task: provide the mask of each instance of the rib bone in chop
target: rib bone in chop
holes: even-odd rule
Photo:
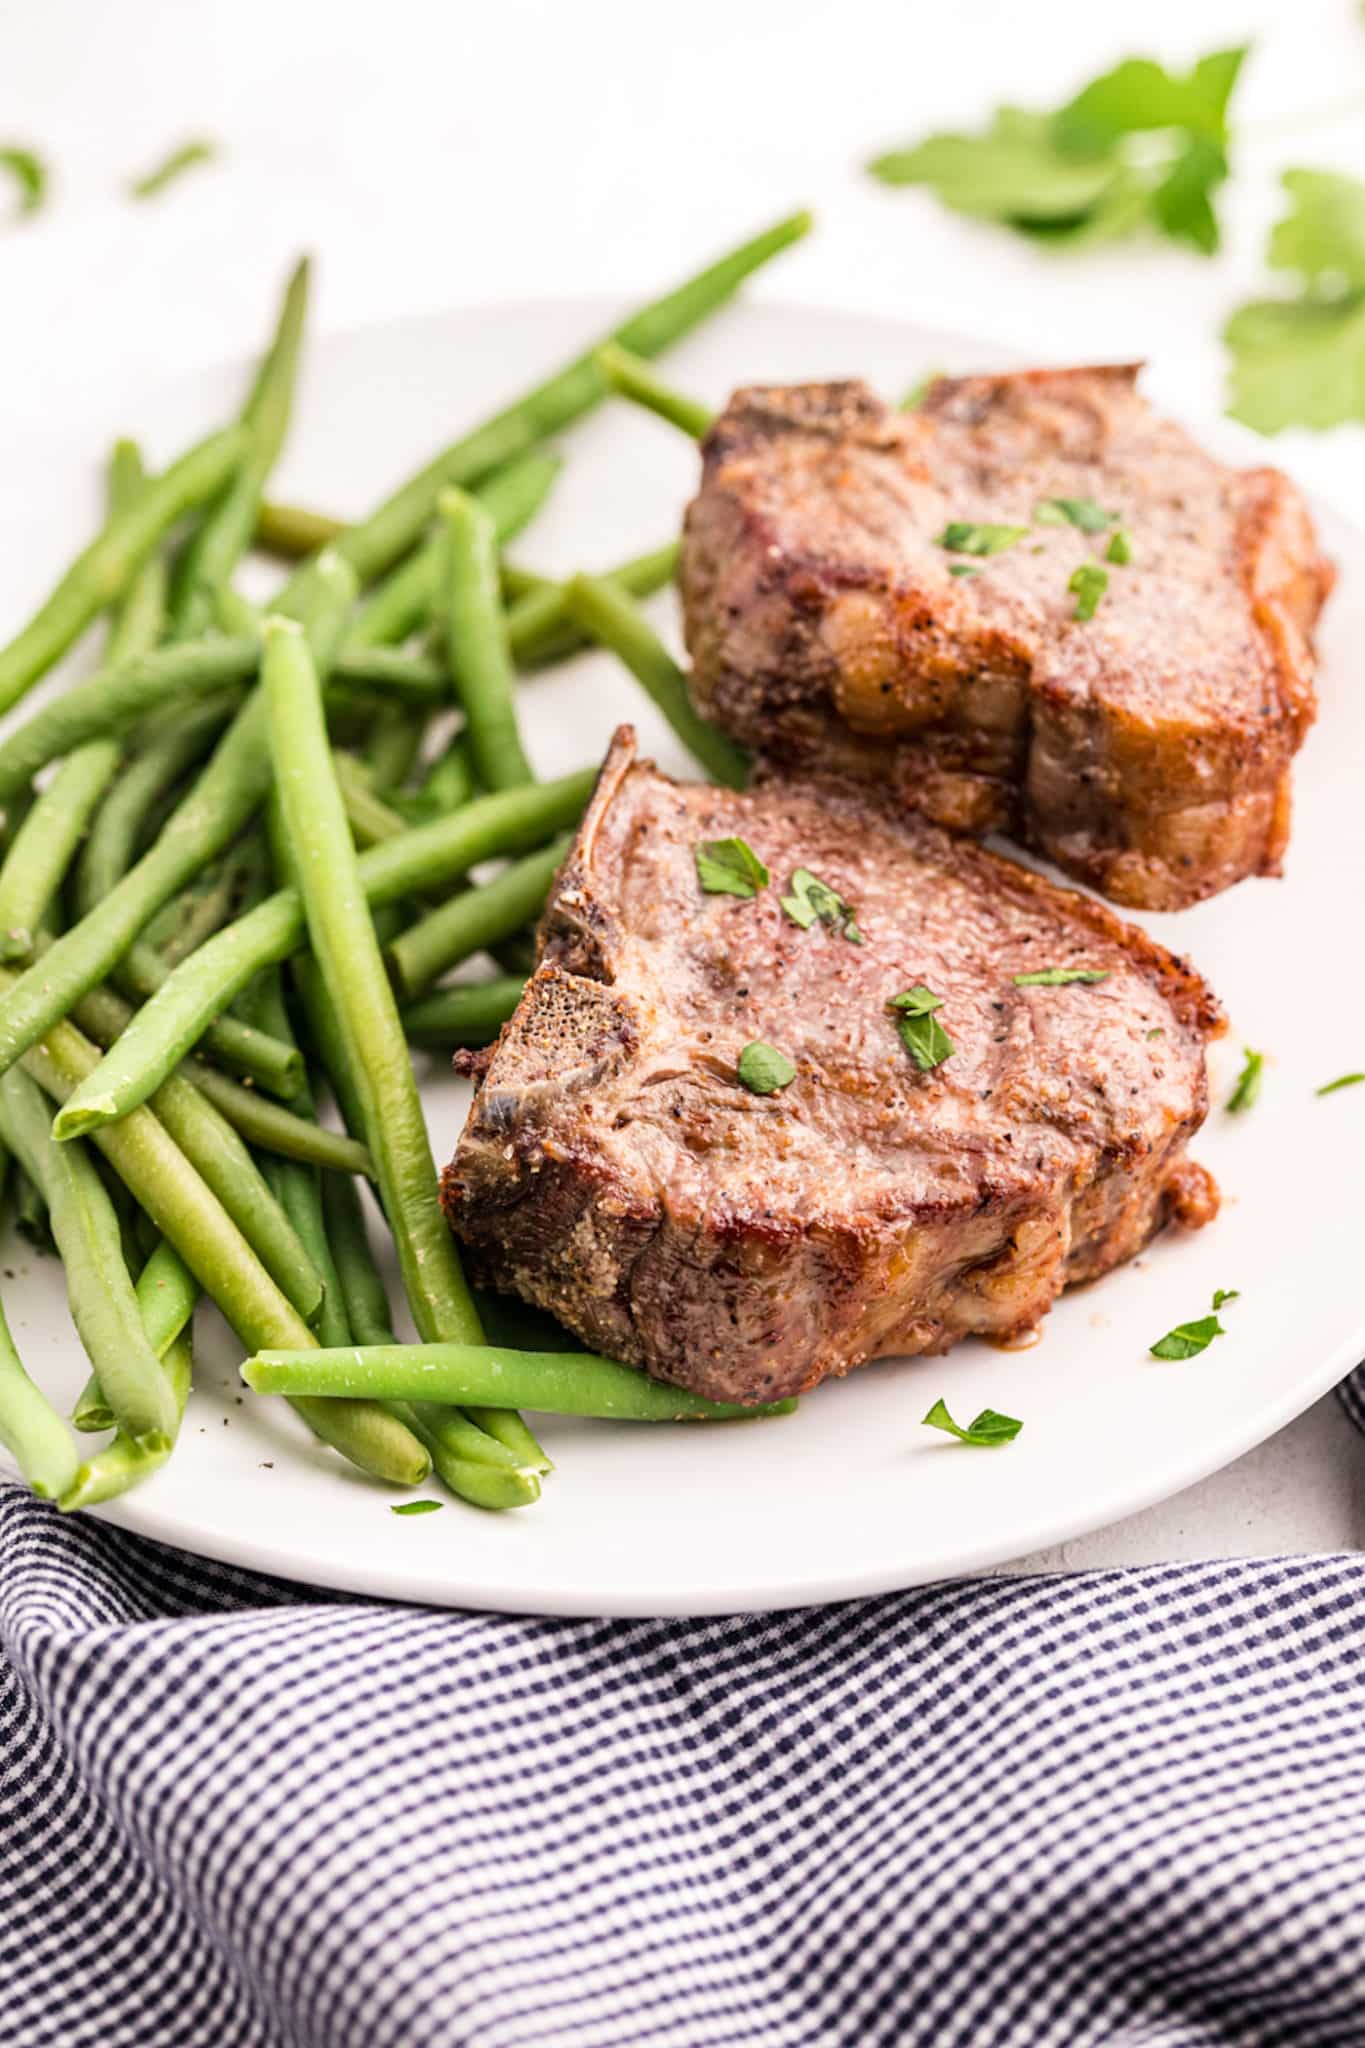
[[[703,714],[786,765],[888,780],[903,801],[952,830],[1004,830],[1123,905],[1173,910],[1251,875],[1277,873],[1289,831],[1291,762],[1315,713],[1310,634],[1331,581],[1301,496],[1279,471],[1225,468],[1144,402],[1132,366],[937,380],[916,413],[893,413],[860,382],[738,391],[705,442],[703,486],[688,512],[681,578],[695,699]],[[1073,575],[1108,581],[1090,619],[1079,618]]]
[[[1215,1211],[1217,1190],[1184,1150],[1206,1112],[1205,1041],[1223,1027],[1212,993],[1190,968],[1098,905],[902,811],[866,784],[767,781],[746,794],[675,783],[637,759],[630,729],[619,732],[541,925],[541,962],[492,1053],[442,1192],[478,1279],[549,1309],[591,1346],[707,1396],[755,1403],[799,1390],[881,1354],[941,1351],[965,1333],[1015,1340],[1038,1324],[1061,1289],[1130,1258],[1168,1218],[1197,1225]],[[772,876],[751,897],[703,892],[695,856],[700,843],[741,837]],[[919,988],[942,1000],[931,1016],[954,1050],[925,1071],[902,1040],[894,998]],[[756,1040],[777,1049],[796,1069],[788,1086],[756,1094],[738,1078],[740,1053]],[[801,925],[782,907],[802,867],[844,903]],[[1080,970],[1103,979],[1021,987],[1017,975]]]

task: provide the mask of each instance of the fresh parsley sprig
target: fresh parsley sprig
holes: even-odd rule
[[[744,839],[737,837],[727,838],[699,842],[694,848],[694,859],[699,885],[707,894],[727,894],[750,900],[770,881],[769,869]]]
[[[872,175],[888,185],[924,185],[952,210],[1009,227],[1053,246],[1076,248],[1129,234],[1145,225],[1209,255],[1221,240],[1212,197],[1228,175],[1229,106],[1247,50],[1243,47],[1210,53],[1181,76],[1147,58],[1130,58],[1095,79],[1051,114],[1002,105],[979,134],[940,132],[906,148],[884,153],[867,166]]]

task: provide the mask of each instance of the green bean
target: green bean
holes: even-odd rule
[[[0,1081],[0,1135],[42,1189],[65,1274],[72,1319],[121,1426],[135,1441],[164,1439],[174,1432],[174,1406],[164,1373],[144,1333],[124,1259],[116,1211],[84,1146],[58,1147],[50,1136],[48,1111],[39,1089],[27,1074],[12,1067]]]
[[[425,715],[397,703],[384,703],[379,708],[366,749],[366,766],[372,788],[377,792],[399,791],[409,777],[420,753],[426,722]]]
[[[261,1149],[323,1169],[330,1175],[371,1177],[374,1169],[367,1148],[357,1140],[314,1123],[191,1059],[184,1063],[184,1073],[245,1139]]]
[[[290,1221],[266,1182],[237,1130],[181,1070],[168,1075],[150,1099],[151,1107],[175,1143],[210,1188],[290,1302],[311,1323],[322,1301],[322,1283]],[[92,989],[74,1008],[77,1021],[98,1042],[117,1033],[117,1018],[127,1010],[110,991]],[[53,1125],[54,1136],[64,1143],[74,1134],[60,1127],[61,1117]],[[86,1063],[92,1072],[98,1058],[92,1046]]]
[[[112,612],[110,632],[101,661],[105,669],[115,668],[155,647],[164,624],[167,583],[166,566],[159,554],[153,552],[146,559]],[[146,476],[138,444],[124,438],[115,444],[110,460],[107,489],[111,514],[130,507],[146,486]]]
[[[46,790],[40,795],[14,837],[0,869],[0,960],[25,959],[32,951],[34,936],[61,885],[81,840],[118,767],[122,749],[115,740],[95,740],[77,749],[64,763]]]
[[[272,780],[264,701],[258,691],[244,704],[190,793],[182,800],[150,850],[82,921],[60,937],[44,957],[14,983],[0,1002],[0,1068],[10,1064],[84,993],[104,978],[160,906],[238,835],[260,804]],[[345,598],[355,589],[349,573],[338,560],[329,602],[310,628],[326,641],[333,636]],[[333,574],[324,568],[324,589]]]
[[[373,1170],[366,1148],[352,1139],[325,1129],[242,1086],[197,1061],[188,1060],[177,1071],[207,1099],[241,1137],[260,1148],[344,1174],[369,1175]],[[89,991],[70,1013],[82,1031],[99,1046],[109,1048],[128,1026],[135,1012],[106,985]]]
[[[716,1402],[649,1378],[636,1369],[596,1355],[567,1352],[527,1353],[459,1341],[427,1342],[421,1344],[298,1350],[262,1350],[242,1365],[245,1384],[260,1392],[479,1403],[609,1419],[649,1421],[770,1416],[794,1411],[794,1399],[753,1407]]]
[[[26,1372],[13,1341],[3,1309],[0,1304],[0,1442],[11,1453],[26,1483],[39,1499],[57,1500],[75,1480],[80,1460],[67,1425]]]
[[[415,544],[432,513],[441,488],[449,483],[466,487],[593,410],[608,389],[591,347],[517,401],[453,443],[390,496],[375,512],[340,536],[335,543],[356,570],[362,584],[370,581]],[[633,313],[602,340],[613,340],[647,358],[657,355],[727,301],[748,275],[810,231],[811,216],[801,211],[735,249],[664,296]]]
[[[570,615],[591,637],[614,652],[636,677],[688,750],[715,781],[730,787],[742,787],[747,779],[748,756],[719,729],[703,720],[692,706],[685,675],[624,591],[606,580],[578,575],[566,586],[566,603]]]
[[[477,1343],[479,1326],[439,1202],[430,1144],[394,1001],[357,872],[355,854],[334,776],[315,670],[303,634],[288,620],[267,621],[263,670],[280,808],[307,920],[311,947],[336,1008],[351,1071],[359,1089],[365,1129],[413,1317],[423,1335],[458,1335]]]
[[[136,1016],[76,1100],[84,1129],[113,1120],[144,1100],[195,1043],[205,1028],[263,968],[288,958],[303,941],[306,929],[299,894],[288,888],[278,892],[218,934],[181,965]],[[477,800],[451,816],[414,829],[370,849],[357,862],[359,881],[372,908],[398,901],[416,892],[452,882],[485,859],[517,852],[576,819],[590,795],[596,772],[586,771],[556,781]]]
[[[430,816],[440,816],[452,812],[471,800],[476,790],[467,736],[460,731],[430,766],[415,800],[420,812]]]
[[[534,1467],[519,1465],[514,1454],[462,1416],[461,1411],[428,1403],[388,1403],[391,1412],[408,1426],[428,1450],[440,1479],[458,1496],[488,1510],[504,1510],[531,1505],[539,1499],[541,1490],[538,1474]],[[461,1450],[476,1439],[493,1456],[464,1457]]]
[[[597,351],[597,363],[614,391],[665,420],[693,439],[700,440],[708,432],[714,417],[712,410],[688,396],[675,391],[655,376],[650,365],[637,355],[613,343],[607,343]]]
[[[106,668],[52,700],[0,743],[0,802],[21,788],[48,762],[69,753],[88,740],[122,732],[172,700],[177,712],[190,702],[220,694],[226,685],[242,685],[254,675],[259,663],[259,645],[247,639],[212,639],[147,652],[115,668]]]
[[[404,1008],[400,1015],[409,1041],[441,1048],[478,1047],[488,1045],[514,1011],[525,986],[523,977],[505,977],[440,990]]]
[[[122,597],[164,534],[183,514],[212,496],[232,473],[243,453],[244,435],[237,427],[209,436],[147,486],[130,505],[112,514],[96,537],[59,580],[53,591],[15,638],[0,650],[0,710],[7,709],[56,663],[98,613]]]
[[[278,459],[288,428],[308,295],[309,265],[306,257],[297,265],[287,285],[277,326],[241,414],[246,443],[240,462],[228,484],[205,515],[177,564],[171,596],[171,631],[174,638],[183,639],[205,631],[213,620],[215,591],[229,583],[239,561],[251,543],[265,481]]]
[[[219,863],[200,878],[200,884],[179,898],[180,915],[173,930],[158,948],[163,964],[170,970],[191,954],[230,919],[239,903],[251,872],[251,857],[244,850]]]
[[[202,1048],[238,1073],[286,1100],[293,1098],[302,1078],[302,1063],[296,1049],[240,1018],[224,1015],[214,1020],[203,1033]],[[132,995],[142,1000],[156,994],[174,970],[173,964],[139,941],[134,942],[113,969],[121,985]]]
[[[96,737],[75,746],[11,838],[0,873],[0,959],[23,959],[31,952],[34,937],[119,766],[123,747],[114,737]],[[164,601],[164,567],[155,555],[145,562],[114,615],[104,666],[113,668],[151,649],[159,635]],[[121,441],[115,445],[110,465],[109,494],[111,514],[129,506],[145,486],[141,460],[134,443]]]
[[[409,1000],[424,992],[444,971],[515,932],[530,918],[538,915],[571,842],[567,835],[516,863],[485,885],[450,899],[406,929],[388,946],[386,957],[396,988]]]
[[[514,661],[522,668],[541,667],[572,654],[591,644],[590,637],[574,626],[568,615],[565,584],[536,578],[507,608],[508,641]],[[672,580],[677,566],[680,545],[674,540],[657,549],[627,560],[605,574],[604,579],[634,597],[649,596]]]
[[[321,1190],[324,1222],[354,1343],[389,1343],[396,1342],[386,1289],[371,1252],[359,1192],[351,1179],[327,1175]]]
[[[176,1250],[163,1237],[147,1259],[134,1289],[145,1334],[158,1356],[164,1360],[168,1350],[190,1321],[200,1293],[196,1282]],[[115,1427],[115,1417],[106,1400],[97,1373],[92,1373],[72,1412],[74,1428],[84,1433],[98,1433]]]
[[[46,1203],[38,1186],[15,1159],[9,1178],[13,1194],[13,1222],[18,1233],[42,1256],[55,1255],[56,1247],[51,1232]]]
[[[158,729],[117,780],[96,817],[75,871],[75,902],[81,917],[100,906],[130,866],[148,816],[164,793],[176,783],[185,770],[203,756],[229,719],[237,701],[223,696],[195,705],[166,729]]]
[[[80,1459],[65,1423],[24,1369],[0,1302],[0,1444],[9,1450],[29,1488],[40,1498],[55,1499],[72,1483]],[[0,1185],[5,1177],[9,1157],[0,1151]]]
[[[258,507],[254,544],[267,553],[295,560],[311,555],[337,540],[346,529],[347,522],[309,508],[265,498]]]
[[[440,600],[445,557],[445,537],[438,528],[384,582],[358,616],[347,642],[349,652],[400,642],[425,621]],[[483,479],[475,492],[492,523],[499,544],[513,537],[524,528],[549,492],[562,466],[559,458],[534,450]]]
[[[312,1341],[312,1333],[273,1281],[224,1210],[150,1109],[141,1106],[121,1121],[97,1132],[93,1140],[150,1220],[172,1244],[245,1345],[281,1342],[298,1349]],[[428,1454],[401,1423],[375,1404],[304,1400],[291,1402],[313,1431],[361,1469],[396,1485],[420,1484],[431,1468]],[[72,1024],[61,1022],[24,1056],[23,1067],[56,1101],[67,1100],[96,1054]]]
[[[327,700],[345,703],[369,689],[419,708],[442,709],[449,703],[449,678],[444,664],[394,646],[369,644],[343,648],[333,665]]]
[[[334,770],[354,839],[362,849],[396,836],[406,828],[404,819],[377,795],[363,766],[346,752],[334,752]],[[4,878],[0,872],[0,886]]]
[[[446,595],[447,656],[457,696],[463,708],[475,775],[490,792],[516,787],[534,780],[518,731],[514,693],[515,683],[500,595],[496,542],[489,515],[473,497],[453,489],[442,493],[438,508],[447,534]]]
[[[192,1335],[185,1329],[174,1339],[165,1352],[162,1363],[176,1409],[174,1434],[149,1446],[139,1445],[121,1430],[109,1444],[80,1466],[58,1499],[61,1509],[69,1512],[113,1498],[143,1481],[170,1457],[189,1394],[193,1367]]]

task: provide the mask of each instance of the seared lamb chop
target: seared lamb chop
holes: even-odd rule
[[[1194,971],[1099,905],[908,814],[867,784],[766,782],[744,794],[673,782],[635,758],[634,733],[623,727],[545,911],[539,966],[491,1055],[442,1195],[478,1279],[549,1309],[588,1344],[681,1386],[724,1399],[756,1403],[802,1389],[878,1355],[940,1351],[969,1332],[1015,1340],[1038,1324],[1063,1286],[1092,1278],[1135,1253],[1168,1218],[1199,1225],[1216,1211],[1216,1189],[1184,1151],[1206,1112],[1205,1041],[1223,1028],[1215,999]],[[772,879],[731,846],[711,855],[755,894],[706,893],[697,848],[742,839]],[[740,1058],[757,1041],[791,1062],[794,1079],[767,1056]]]
[[[1146,405],[1131,366],[936,380],[918,412],[892,413],[860,382],[739,391],[705,440],[703,485],[689,510],[680,576],[697,707],[744,742],[789,766],[888,780],[903,801],[953,830],[1009,832],[1121,904],[1158,909],[1183,907],[1252,874],[1277,873],[1290,826],[1290,764],[1315,713],[1310,634],[1331,581],[1301,496],[1279,471],[1227,469]],[[1091,586],[1108,576],[1091,618],[1071,578],[1088,564]]]

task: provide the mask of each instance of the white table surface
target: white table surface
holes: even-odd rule
[[[1230,307],[1265,284],[1261,255],[1282,169],[1296,163],[1365,173],[1365,24],[1355,0],[1151,0],[1137,12],[1057,0],[1024,10],[1012,0],[695,0],[684,8],[544,0],[118,0],[32,0],[0,10],[0,143],[27,142],[52,160],[54,195],[41,217],[0,234],[0,434],[73,417],[99,436],[137,428],[137,392],[152,379],[255,349],[279,278],[301,248],[318,257],[316,325],[324,330],[447,305],[589,289],[635,293],[676,277],[746,231],[805,202],[817,209],[820,230],[754,287],[773,297],[864,307],[994,336],[1050,360],[1146,355],[1172,399],[1207,413],[1221,403],[1220,322]],[[1065,261],[953,217],[920,193],[883,191],[858,170],[868,154],[939,125],[970,124],[999,99],[1046,105],[1119,56],[1142,51],[1176,62],[1250,38],[1256,46],[1240,91],[1236,180],[1221,202],[1227,246],[1212,263],[1153,242]],[[1330,1399],[1222,1474],[1143,1514],[1026,1563],[1070,1567],[1360,1545],[1365,1538],[1365,1445]],[[1349,427],[1326,436],[1282,435],[1270,456],[1365,520],[1365,433]],[[122,186],[179,140],[202,133],[221,142],[224,157],[144,206],[128,203]]]

